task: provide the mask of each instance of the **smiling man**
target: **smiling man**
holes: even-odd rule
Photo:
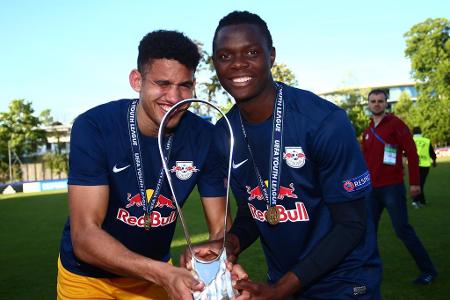
[[[238,204],[237,216],[227,237],[227,251],[231,258],[236,257],[259,237],[268,264],[268,284],[240,280],[235,287],[242,291],[241,299],[250,295],[254,299],[379,299],[380,261],[376,251],[374,228],[368,217],[368,206],[365,198],[370,189],[370,178],[352,127],[344,111],[333,104],[307,91],[298,89],[273,80],[271,70],[276,54],[271,35],[265,22],[258,16],[252,13],[235,11],[224,17],[219,23],[213,39],[213,61],[220,83],[234,99],[236,103],[227,115],[232,125],[235,136],[234,161],[231,179],[231,185]],[[218,123],[218,149],[226,149],[228,139],[223,120]],[[227,160],[226,153],[221,154],[223,165]]]
[[[70,215],[63,232],[58,263],[57,299],[192,299],[192,291],[200,291],[203,287],[188,270],[175,267],[170,264],[170,246],[177,219],[176,207],[167,182],[164,178],[157,142],[157,135],[162,118],[171,107],[180,101],[193,96],[195,82],[194,73],[200,59],[198,48],[190,39],[177,31],[153,31],[145,36],[139,45],[138,68],[131,71],[129,78],[130,85],[139,95],[139,99],[124,99],[107,103],[94,108],[78,116],[72,128],[69,167],[69,199]],[[166,146],[169,167],[176,173],[180,164],[190,166],[181,176],[172,177],[177,200],[183,204],[197,183],[201,194],[211,238],[217,239],[223,236],[223,224],[225,209],[225,192],[223,182],[214,185],[209,183],[209,161],[214,161],[210,149],[213,125],[181,107],[172,116],[167,125],[168,133]]]

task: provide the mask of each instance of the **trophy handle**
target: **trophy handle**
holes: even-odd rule
[[[222,253],[225,247],[225,243],[227,223],[228,208],[229,198],[230,182],[232,159],[234,144],[234,136],[232,128],[228,118],[226,116],[217,106],[207,101],[194,98],[186,99],[179,102],[170,108],[164,115],[159,128],[158,135],[158,145],[163,167],[165,173],[168,180],[168,182],[179,216],[182,226],[185,238],[190,251],[193,258],[202,263],[210,263],[220,259]],[[214,259],[210,261],[205,261],[196,257],[192,248],[192,244],[185,220],[180,206],[177,201],[173,186],[171,174],[167,165],[167,160],[164,155],[162,143],[163,143],[164,130],[168,121],[170,114],[180,106],[194,102],[202,103],[212,107],[219,112],[226,121],[230,134],[230,146],[227,177],[226,200],[226,204],[224,220],[224,235],[222,248],[218,256]]]

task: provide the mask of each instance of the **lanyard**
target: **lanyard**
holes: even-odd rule
[[[267,190],[262,177],[257,167],[252,151],[243,123],[240,112],[239,115],[241,124],[241,128],[245,139],[257,178],[260,189],[269,207],[272,207],[276,205],[276,201],[280,184],[280,180],[282,163],[282,141],[283,123],[284,109],[282,85],[276,83],[277,89],[277,95],[274,102],[272,134],[272,143],[270,163],[270,167],[269,190]]]
[[[147,198],[144,177],[144,169],[138,133],[136,110],[139,100],[135,99],[130,104],[128,110],[128,127],[132,153],[136,176],[138,184],[139,192],[141,196],[141,201],[143,209],[145,214],[150,214],[160,193],[161,189],[164,179],[164,168],[162,167],[159,174],[156,186],[151,198],[149,205],[147,205]],[[172,144],[173,136],[174,135],[170,135],[166,144],[165,149],[167,156],[167,161],[169,158],[170,152]]]
[[[371,131],[378,140],[385,145],[386,145],[386,142],[381,138],[382,137],[378,135],[373,127],[370,127],[370,129]]]

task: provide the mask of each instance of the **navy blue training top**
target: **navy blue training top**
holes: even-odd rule
[[[231,184],[239,209],[248,209],[248,215],[256,224],[255,228],[258,232],[268,265],[268,278],[270,282],[276,282],[309,254],[331,229],[333,224],[327,204],[341,203],[364,198],[370,190],[370,178],[352,127],[344,111],[335,105],[309,92],[291,87],[282,84],[284,105],[283,132],[281,175],[276,207],[280,214],[280,223],[273,226],[268,224],[265,219],[267,205],[259,188],[256,175],[242,130],[237,105],[233,107],[227,115],[231,122],[235,137],[235,143]],[[365,266],[380,266],[380,261],[376,251],[376,238],[372,221],[367,223],[365,234],[356,248],[330,273],[321,278],[319,282],[325,282],[334,278],[344,281],[365,283],[368,279],[368,273],[363,271]],[[272,130],[273,118],[255,125],[243,121],[256,165],[265,182],[269,179]],[[218,135],[222,141],[216,141],[218,149],[227,149],[228,135],[224,120],[220,120],[217,126]],[[228,153],[223,150],[221,164],[225,165]],[[239,218],[232,227],[238,226]]]
[[[131,100],[123,99],[98,106],[78,116],[72,126],[68,184],[89,186],[110,185],[109,202],[102,228],[132,251],[156,260],[165,261],[170,260],[170,246],[175,228],[177,216],[176,209],[166,178],[152,214],[153,220],[149,232],[144,229],[144,213],[139,192],[132,155],[131,145],[128,131],[127,112]],[[170,168],[175,192],[179,204],[183,204],[197,183],[201,195],[209,197],[224,196],[225,192],[223,181],[215,185],[210,184],[210,168],[208,162],[214,160],[214,154],[209,150],[212,138],[213,125],[190,112],[186,111],[175,131],[168,167]],[[162,165],[158,148],[157,138],[145,136],[139,133],[147,195],[149,201],[156,186]],[[66,269],[77,274],[93,277],[114,277],[115,275],[78,260],[74,254],[70,234],[70,224],[68,219],[63,232],[60,248],[61,262]]]

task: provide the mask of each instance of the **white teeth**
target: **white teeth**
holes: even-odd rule
[[[233,78],[232,81],[236,83],[241,83],[246,82],[252,79],[250,78],[252,77],[241,77],[239,78]]]
[[[170,110],[172,106],[164,105],[159,106],[166,112]]]

